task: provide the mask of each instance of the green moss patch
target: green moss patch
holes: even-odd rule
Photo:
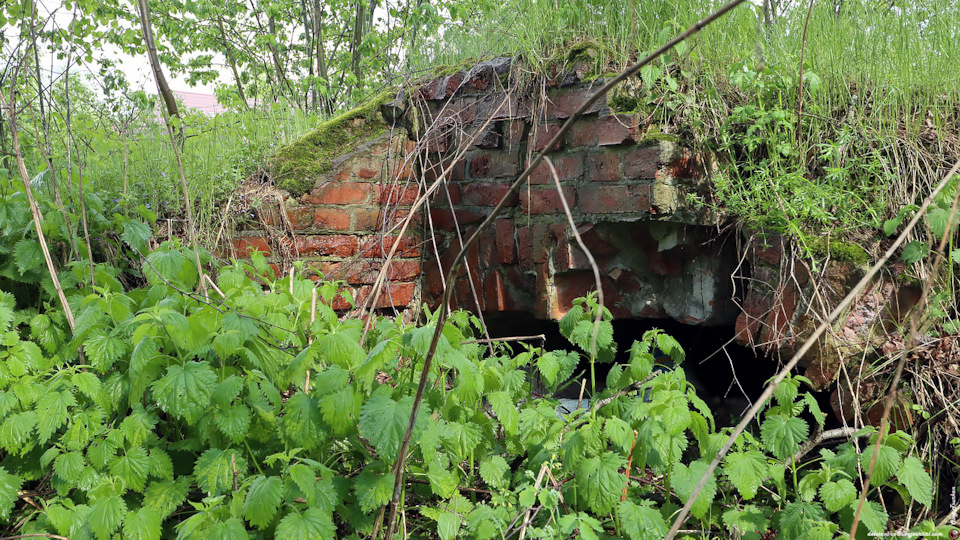
[[[388,127],[380,113],[380,106],[395,98],[396,89],[387,89],[361,106],[322,123],[315,129],[289,145],[282,147],[269,162],[278,188],[288,191],[294,197],[298,197],[311,189],[317,178],[331,171],[334,158],[349,152],[362,142],[373,138],[385,132]]]
[[[813,257],[820,258],[826,258],[828,255],[832,260],[842,262],[848,262],[860,266],[867,264],[871,258],[870,254],[855,243],[837,240],[829,240],[823,237],[815,237],[806,240],[806,246]]]

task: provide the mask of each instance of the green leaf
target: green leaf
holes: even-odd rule
[[[958,249],[951,250],[949,254],[952,261],[956,264],[960,264],[960,248],[956,248]]]
[[[22,454],[32,446],[32,435],[37,423],[37,413],[33,411],[28,411],[9,416],[0,426],[0,445],[5,449],[12,454]]]
[[[905,486],[911,497],[925,506],[930,507],[932,503],[933,489],[933,482],[929,473],[925,470],[921,461],[916,456],[909,456],[903,460],[903,463],[896,474],[901,483]]]
[[[296,446],[309,450],[318,447],[327,434],[322,426],[318,400],[302,392],[299,392],[285,402],[282,425],[287,436]]]
[[[695,461],[688,467],[680,463],[676,464],[673,469],[673,486],[682,501],[686,502],[693,493],[701,478],[708,468],[708,464],[701,461]],[[691,512],[695,517],[703,518],[709,510],[717,491],[717,480],[712,472],[706,483],[691,508]]]
[[[873,480],[877,485],[887,482],[901,466],[901,455],[897,450],[885,444],[881,444],[873,474]],[[872,456],[872,444],[861,457],[863,469],[866,469]]]
[[[14,318],[14,311],[16,304],[15,297],[11,294],[0,290],[0,334],[8,331]],[[34,325],[32,322],[31,324],[32,328]]]
[[[76,405],[77,402],[72,393],[67,391],[59,392],[54,391],[47,394],[40,400],[37,406],[37,431],[38,441],[42,444],[46,443],[57,429],[66,423],[70,416],[68,410]]]
[[[120,526],[126,513],[126,505],[123,499],[119,496],[115,495],[98,500],[91,505],[87,518],[87,522],[91,530],[99,540],[109,539]]]
[[[601,456],[588,459],[582,462],[579,467],[576,478],[578,493],[585,504],[598,514],[608,514],[613,510],[619,500],[623,488],[626,484],[626,476],[620,473],[620,469],[625,463],[622,457],[612,452],[606,452]]]
[[[397,456],[403,435],[407,427],[412,410],[413,396],[403,397],[399,402],[393,400],[390,395],[392,389],[387,386],[381,386],[371,396],[361,409],[359,427],[361,432],[374,446],[381,457],[388,461],[393,461]],[[421,409],[416,422],[412,439],[417,440],[418,432],[422,430],[424,413]]]
[[[197,486],[210,495],[214,496],[226,493],[232,490],[233,482],[233,471],[237,470],[239,476],[245,469],[245,463],[242,456],[234,450],[223,450],[212,448],[206,451],[197,459],[194,470]]]
[[[123,224],[123,232],[120,238],[134,250],[141,253],[145,253],[148,247],[148,242],[152,234],[150,227],[139,220],[133,219],[127,219]]]
[[[434,461],[429,464],[427,477],[432,490],[438,497],[445,499],[451,497],[456,491],[459,482],[459,478],[457,474],[446,467],[438,461]]]
[[[354,487],[361,509],[364,513],[368,513],[388,503],[392,496],[395,478],[392,474],[384,473],[374,470],[374,466],[367,466],[357,478]]]
[[[887,526],[889,520],[887,514],[879,503],[871,501],[865,501],[860,516],[860,520],[869,532],[886,532]],[[849,509],[855,514],[859,501],[857,500],[850,504]]]
[[[653,507],[651,501],[642,501],[639,505],[629,501],[621,501],[618,506],[619,517],[624,531],[630,540],[659,540],[666,537],[669,527],[659,511]]]
[[[160,513],[156,509],[144,507],[135,512],[129,512],[123,524],[123,529],[124,537],[133,540],[159,540],[161,532],[161,518]]]
[[[205,539],[216,540],[248,540],[250,537],[242,521],[232,516],[225,521],[219,521],[203,531],[203,535]]]
[[[776,414],[768,414],[761,426],[761,437],[763,442],[773,453],[778,459],[786,459],[798,450],[802,441],[808,438],[809,426],[802,419],[795,417],[787,417]]]
[[[210,397],[216,383],[217,377],[208,364],[192,361],[180,366],[171,366],[167,368],[166,376],[150,385],[154,395],[162,409],[176,417],[186,419],[188,423],[195,424],[207,411],[207,407],[210,402]]]
[[[145,487],[149,466],[149,459],[146,450],[138,446],[128,449],[123,456],[114,457],[110,465],[110,473],[123,481],[125,487],[141,493]]]
[[[345,435],[355,428],[360,410],[360,401],[351,386],[346,386],[340,390],[323,396],[320,400],[320,408],[323,419],[337,435]]]
[[[500,392],[493,392],[487,395],[488,402],[508,435],[512,435],[516,433],[518,427],[519,417],[516,403],[507,392],[498,391]]]
[[[625,452],[629,452],[634,443],[635,432],[629,424],[620,418],[614,417],[610,417],[604,423],[604,432],[613,444],[617,445]]]
[[[723,472],[746,500],[753,499],[766,476],[767,468],[764,454],[757,450],[749,450],[744,452],[733,452],[727,455],[724,460]]]
[[[360,366],[366,358],[366,354],[361,346],[349,335],[345,332],[329,333],[318,340],[320,349],[324,358],[328,363],[336,365],[348,370],[354,370]]]
[[[913,264],[927,257],[930,252],[930,248],[927,244],[917,241],[913,241],[908,243],[907,243],[902,252],[902,259],[909,264]]]
[[[191,478],[188,476],[182,476],[174,480],[164,480],[151,482],[147,488],[144,495],[144,507],[155,509],[160,514],[161,518],[165,518],[175,511],[185,500],[191,486]]]
[[[41,245],[36,240],[26,238],[18,241],[14,248],[14,255],[13,260],[20,274],[25,274],[33,270],[40,268],[44,265],[44,257]]]
[[[283,484],[279,478],[273,476],[269,477],[257,476],[253,480],[243,505],[244,517],[253,525],[260,529],[266,529],[273,520],[281,504]]]
[[[235,443],[239,443],[243,441],[247,435],[251,420],[251,413],[249,408],[244,405],[233,405],[219,410],[214,414],[214,422],[218,429],[232,441]]]
[[[116,361],[123,357],[127,352],[127,342],[123,339],[111,335],[95,334],[86,339],[84,343],[84,349],[87,353],[91,361],[91,365],[100,373],[106,373],[110,371]]]
[[[551,352],[546,352],[537,358],[537,366],[541,375],[547,383],[551,386],[557,382],[556,380],[560,365],[555,353]]]
[[[58,477],[67,482],[73,483],[77,482],[86,465],[83,456],[80,452],[67,452],[56,457],[54,464],[54,470]]]
[[[820,498],[829,512],[836,512],[852,502],[857,496],[856,488],[852,482],[845,478],[834,481],[824,482],[819,488]]]
[[[19,500],[19,493],[22,488],[23,480],[18,476],[8,473],[4,467],[0,467],[0,518],[7,519],[16,502]]]
[[[734,538],[739,538],[746,533],[765,533],[769,527],[769,521],[763,513],[758,507],[752,505],[748,505],[741,509],[731,509],[724,512],[722,517],[724,525]],[[746,535],[742,538],[749,538]]]
[[[311,508],[301,513],[293,512],[287,515],[281,520],[276,529],[276,540],[324,539],[336,539],[336,529],[329,515],[318,509]]]
[[[503,457],[498,455],[494,455],[482,461],[479,470],[480,477],[487,485],[499,489],[504,489],[509,487],[509,480],[506,475],[509,470],[509,465]]]

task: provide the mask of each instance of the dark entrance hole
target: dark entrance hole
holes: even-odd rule
[[[778,372],[778,362],[750,348],[735,344],[733,338],[735,334],[733,326],[695,326],[683,324],[670,319],[621,319],[613,321],[614,335],[618,350],[617,362],[627,362],[629,349],[635,340],[640,340],[646,331],[657,328],[674,337],[685,351],[685,359],[681,366],[700,397],[712,408],[718,426],[734,425],[751,403],[762,394],[766,382]],[[487,314],[485,319],[490,335],[496,337],[544,335],[543,346],[548,350],[572,350],[576,348],[560,334],[558,322],[538,319],[525,312]],[[602,389],[610,364],[596,364],[598,391]],[[576,398],[579,391],[579,384],[571,384],[561,391],[558,397]],[[589,377],[589,364],[584,360],[578,368],[581,377]],[[538,340],[527,341],[537,347],[542,343]],[[519,352],[522,346],[514,345],[514,350]]]

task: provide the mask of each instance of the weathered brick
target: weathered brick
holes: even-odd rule
[[[520,196],[521,207],[524,214],[546,214],[563,213],[564,211],[561,199],[559,194],[555,188],[532,188],[527,190],[523,190]],[[576,208],[576,189],[572,187],[564,187],[563,192],[569,207]]]
[[[355,236],[345,235],[313,235],[311,236],[297,236],[295,240],[295,246],[300,255],[314,255],[344,257],[349,257],[355,255],[359,245],[359,241]]]
[[[597,121],[593,118],[577,120],[571,128],[567,136],[569,147],[574,148],[588,146],[596,146],[597,142]]]
[[[465,178],[466,160],[458,160],[451,166],[452,159],[447,159],[442,161],[434,161],[430,162],[424,168],[423,173],[423,177],[428,186],[433,184],[441,175],[445,171],[447,171],[447,180],[452,181],[459,181]]]
[[[430,213],[433,226],[440,230],[449,231],[453,231],[457,225],[462,226],[469,224],[478,222],[484,219],[485,215],[475,212],[467,210],[456,210],[456,221],[450,209],[438,208],[431,208]]]
[[[362,242],[359,252],[359,256],[373,258],[386,257],[397,240],[397,236],[373,236]],[[394,256],[402,258],[414,258],[422,256],[421,242],[417,239],[409,236],[401,237]]]
[[[342,231],[350,229],[350,215],[344,210],[337,208],[320,207],[315,209],[314,226],[320,229],[329,229]]]
[[[561,181],[576,179],[583,175],[584,167],[584,159],[582,155],[575,154],[573,155],[565,155],[549,156],[554,165],[558,176]],[[531,173],[529,177],[530,184],[554,184],[550,169],[546,162],[542,161]]]
[[[502,147],[503,137],[501,131],[501,126],[502,122],[492,122],[479,126],[471,126],[463,130],[458,143],[461,147],[469,143],[474,148],[489,150],[494,150]]]
[[[373,284],[377,279],[383,266],[383,261],[362,261],[350,266],[346,271],[345,278],[349,284]],[[420,276],[421,268],[421,261],[411,260],[395,259],[390,261],[387,271],[386,279],[390,281],[410,281],[416,279]]]
[[[445,153],[449,149],[451,136],[450,131],[446,128],[441,127],[439,128],[435,128],[428,132],[428,133],[424,139],[427,151],[434,153]]]
[[[702,167],[698,159],[692,153],[689,149],[684,149],[682,156],[669,164],[666,168],[669,175],[674,178],[689,179],[696,179],[700,177],[702,173]]]
[[[315,212],[313,207],[305,206],[301,206],[290,208],[279,208],[270,206],[261,209],[259,214],[263,222],[268,226],[286,228],[286,223],[280,217],[283,212],[291,227],[295,230],[307,229],[313,226]]]
[[[351,213],[353,221],[351,229],[355,231],[368,231],[379,230],[382,222],[383,214],[380,209],[371,207],[359,207],[351,209]]]
[[[417,289],[417,282],[391,282],[384,285],[379,298],[375,306],[376,308],[381,309],[391,307],[404,307],[410,305],[413,301],[415,297]]]
[[[508,147],[515,147],[525,140],[527,133],[528,124],[522,120],[512,120],[507,122],[506,133],[506,142]]]
[[[586,163],[586,176],[588,181],[621,181],[620,166],[620,155],[609,152],[602,152],[588,155]]]
[[[582,86],[580,87],[567,88],[550,93],[544,113],[546,118],[551,119],[565,119],[570,117],[583,104],[587,101],[592,94],[596,92],[595,88]],[[601,97],[585,110],[583,114],[589,114],[598,112],[605,104],[605,98]]]
[[[419,186],[415,183],[407,184],[377,185],[378,195],[378,203],[381,205],[412,205],[417,199],[419,195]]]
[[[546,146],[556,135],[560,130],[561,124],[546,124],[544,125],[537,125],[532,128],[528,138],[530,148],[536,152],[542,151]],[[551,151],[558,151],[563,149],[565,140],[561,139],[556,145],[551,148]]]
[[[660,149],[659,146],[645,146],[630,151],[624,157],[624,177],[631,179],[655,179],[659,166]]]
[[[351,182],[326,182],[313,190],[305,196],[306,202],[310,204],[328,204],[332,205],[349,204],[358,204],[368,202],[374,189],[374,185],[369,183]]]
[[[555,320],[562,318],[572,307],[575,299],[586,296],[597,289],[595,276],[588,270],[573,271],[557,273],[553,278],[553,282],[556,288],[557,299],[556,312],[550,315]],[[616,312],[621,299],[615,285],[608,276],[601,275],[601,285],[604,295],[604,305],[613,312]],[[621,312],[618,316],[623,316],[626,314]]]
[[[240,257],[247,257],[251,251],[256,250],[262,252],[267,256],[270,256],[272,252],[270,245],[269,239],[257,236],[259,237],[239,237],[234,240],[234,248]]]
[[[517,261],[516,245],[514,237],[514,221],[511,219],[498,219],[495,224],[496,239],[498,259],[498,262],[502,264],[513,264]]]
[[[510,185],[505,182],[498,183],[482,182],[469,183],[464,186],[462,198],[463,204],[474,206],[496,206],[509,192]],[[513,193],[507,199],[506,203],[508,207],[516,206],[518,199],[517,193]]]
[[[651,190],[649,185],[610,185],[606,186],[587,186],[580,188],[579,193],[580,197],[579,202],[580,209],[585,213],[600,214],[649,212],[650,206],[650,198]]]
[[[442,103],[433,104],[430,108],[433,113],[432,125],[449,128],[453,126],[462,126],[473,122],[477,119],[479,107],[476,98],[459,98]]]
[[[601,146],[614,145],[619,145],[633,141],[633,133],[636,131],[630,127],[635,124],[636,120],[632,115],[618,114],[600,118],[597,122],[597,144]]]
[[[531,106],[529,99],[521,97],[512,92],[500,92],[484,96],[478,101],[477,118],[483,121],[489,120],[494,121],[527,118],[530,116]]]
[[[553,241],[549,233],[548,224],[536,223],[529,226],[524,226],[517,229],[517,245],[520,265],[528,268],[535,263],[543,263],[547,260]]]
[[[483,291],[486,311],[513,311],[515,307],[513,300],[513,296],[507,288],[505,280],[502,274],[498,271],[493,271],[488,274],[484,281]]]
[[[470,173],[473,178],[496,178],[514,176],[518,173],[518,157],[515,153],[501,152],[496,153],[475,155],[470,161]]]
[[[372,179],[377,177],[380,175],[380,171],[378,169],[364,168],[359,168],[356,170],[356,174],[359,178],[366,179]]]

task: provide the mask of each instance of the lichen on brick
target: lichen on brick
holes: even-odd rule
[[[289,145],[282,147],[270,161],[270,165],[277,187],[287,191],[294,197],[298,197],[311,189],[318,177],[331,171],[331,162],[337,157],[350,151],[360,142],[376,137],[386,131],[388,126],[380,114],[380,106],[395,98],[396,89],[387,89],[360,106],[322,123],[315,129]]]

